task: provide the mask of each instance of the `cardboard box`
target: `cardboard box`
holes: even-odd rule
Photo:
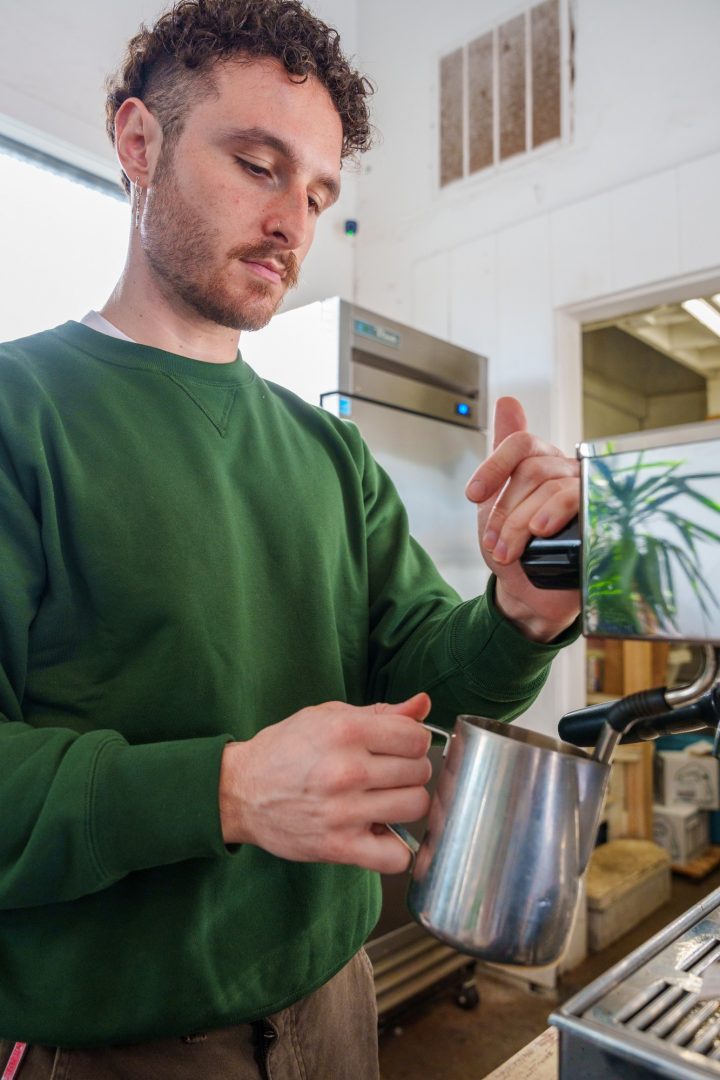
[[[670,899],[671,881],[670,858],[666,850],[650,841],[635,839],[613,840],[596,848],[591,857],[587,875],[588,917],[588,944],[590,951],[599,951],[610,945]]]
[[[720,809],[720,762],[712,755],[710,743],[702,742],[695,743],[681,751],[658,751],[655,756],[655,802],[666,806],[679,802],[689,803],[706,810]]]
[[[655,804],[653,808],[653,840],[668,851],[672,864],[684,864],[703,853],[709,844],[709,813],[688,803],[675,803],[667,806]]]

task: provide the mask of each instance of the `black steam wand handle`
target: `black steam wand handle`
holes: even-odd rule
[[[664,711],[649,718],[640,718],[622,735],[621,743],[635,743],[655,740],[661,736],[707,730],[714,731],[720,726],[720,686],[716,685],[691,704]],[[589,706],[566,714],[561,720],[558,729],[561,739],[577,746],[595,746],[611,712],[620,702],[612,701]]]

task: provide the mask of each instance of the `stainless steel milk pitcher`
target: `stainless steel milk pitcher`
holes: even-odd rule
[[[412,916],[434,936],[463,952],[489,961],[532,966],[548,965],[560,958],[569,937],[581,879],[593,848],[609,774],[609,765],[593,760],[583,750],[543,735],[490,719],[461,714],[451,735],[437,728],[431,728],[447,740],[445,757],[429,812],[427,831],[420,844],[404,828],[390,827],[414,852],[407,903]]]

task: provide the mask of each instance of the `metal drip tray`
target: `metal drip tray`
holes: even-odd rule
[[[700,997],[703,971],[720,959],[720,892],[719,888],[585,989],[549,1018],[560,1031],[560,1080],[620,1078],[624,1080],[657,1076],[691,1080],[720,1079],[720,999],[705,1000]]]

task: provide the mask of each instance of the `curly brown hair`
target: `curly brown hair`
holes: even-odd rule
[[[343,131],[342,158],[368,150],[372,137],[367,100],[374,90],[369,80],[351,67],[341,50],[338,33],[309,12],[299,0],[180,0],[149,29],[144,24],[128,44],[126,56],[118,72],[107,80],[106,126],[111,142],[115,143],[115,116],[122,103],[129,97],[139,97],[156,117],[163,131],[163,156],[170,153],[181,132],[188,110],[199,98],[215,92],[211,69],[219,62],[239,58],[277,58],[291,76],[303,82],[312,74],[325,86],[340,116]],[[121,176],[126,192],[131,191],[127,176]]]

